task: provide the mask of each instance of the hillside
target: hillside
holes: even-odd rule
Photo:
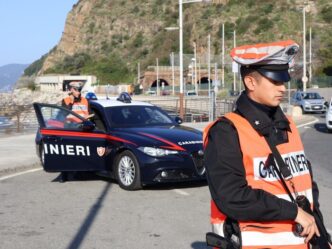
[[[19,78],[24,72],[24,71],[28,66],[28,64],[9,64],[0,67],[0,92],[5,92],[9,91],[13,89],[13,87]]]
[[[166,27],[177,26],[178,12],[178,0],[79,0],[68,14],[63,34],[59,43],[49,53],[34,63],[24,72],[28,75],[47,73],[96,74],[101,83],[135,82],[138,61],[143,72],[150,65],[154,65],[157,57],[160,65],[169,65],[169,56],[171,52],[178,53],[178,31],[166,31]],[[207,51],[207,36],[211,33],[211,48],[213,61],[220,63],[221,53],[222,23],[225,23],[225,43],[226,63],[230,63],[229,52],[233,46],[233,30],[236,30],[236,45],[261,41],[267,42],[284,39],[293,39],[302,45],[302,17],[303,1],[293,0],[282,0],[278,1],[266,0],[214,0],[213,3],[192,3],[183,5],[183,13],[184,53],[193,55],[195,41],[197,45],[197,53],[202,54]],[[332,75],[332,6],[328,0],[319,1],[307,1],[309,11],[306,15],[307,23],[307,31],[312,26],[312,52],[314,75]],[[302,61],[300,53],[297,61]],[[307,40],[310,40],[308,31]]]

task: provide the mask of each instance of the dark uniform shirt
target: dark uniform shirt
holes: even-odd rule
[[[227,216],[236,220],[249,220],[262,221],[285,220],[294,220],[297,215],[297,206],[293,203],[275,196],[260,189],[252,189],[247,183],[246,176],[238,134],[232,122],[224,117],[210,129],[208,137],[208,143],[205,152],[205,161],[209,186],[212,197],[220,211]],[[275,145],[284,143],[288,141],[287,131],[290,131],[289,123],[282,111],[280,107],[268,107],[255,102],[248,98],[246,94],[242,93],[237,102],[237,106],[235,112],[248,120],[249,122],[260,135],[268,135],[272,136],[272,140]],[[314,198],[317,201],[318,190],[315,183],[313,186]],[[252,141],[253,147],[256,141]]]

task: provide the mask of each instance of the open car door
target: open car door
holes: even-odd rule
[[[60,106],[40,103],[33,103],[39,124],[39,130],[37,136],[41,139],[37,139],[40,146],[42,162],[45,171],[51,172],[74,171],[101,171],[106,169],[107,145],[106,134],[102,131],[98,131],[94,129],[95,127],[94,123],[85,119],[73,112]]]

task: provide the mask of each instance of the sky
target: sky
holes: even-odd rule
[[[60,40],[64,27],[67,15],[72,8],[72,6],[80,0],[0,0],[0,66],[13,63],[24,64],[30,64],[41,57],[43,55],[49,52],[53,47],[57,45]]]

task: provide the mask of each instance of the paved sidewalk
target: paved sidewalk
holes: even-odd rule
[[[7,136],[3,136],[3,134],[0,134],[0,176],[8,175],[13,173],[18,172],[25,170],[34,168],[41,167],[40,163],[35,150],[35,133],[31,134],[19,135]],[[315,117],[308,115],[293,118],[296,124],[301,125],[315,120]],[[201,130],[208,124],[208,121],[203,123],[184,123],[183,125],[189,126]]]

